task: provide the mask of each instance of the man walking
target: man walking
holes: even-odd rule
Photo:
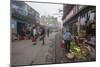
[[[45,29],[43,27],[41,30],[41,40],[44,42],[42,43],[44,46],[45,41],[44,43],[45,33]]]
[[[68,29],[66,29],[66,31],[63,36],[64,42],[65,42],[65,46],[66,52],[69,52],[70,50],[70,45],[72,38],[72,36]]]
[[[36,45],[36,33],[37,35],[36,31],[36,27],[33,25],[31,32],[32,39],[33,45]]]
[[[47,32],[48,38],[49,36],[49,29],[48,27]]]

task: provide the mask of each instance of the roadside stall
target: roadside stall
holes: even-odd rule
[[[78,16],[78,23],[76,24],[77,26],[77,31],[75,32],[71,31],[73,32],[73,39],[71,43],[70,50],[70,52],[68,53],[66,53],[66,59],[67,57],[70,61],[74,62],[73,61],[79,62],[77,61],[95,61],[96,59],[96,13],[94,8],[93,10],[90,6],[91,10],[88,10],[87,7],[85,12],[85,9],[82,13],[82,10],[79,15],[75,15]],[[74,29],[75,27],[75,23],[73,27]]]

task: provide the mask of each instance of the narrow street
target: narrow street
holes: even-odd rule
[[[53,33],[49,35],[51,36],[48,38],[47,36],[45,39],[45,45],[42,45],[42,42],[40,41],[37,42],[37,45],[32,45],[32,44],[31,40],[27,40],[17,41],[13,42],[12,47],[12,64],[17,65],[23,65],[38,64],[44,64],[50,61],[45,61],[48,59],[46,57],[51,54],[48,53],[50,53],[51,47],[50,46],[52,45],[52,41],[50,40],[53,40],[56,34],[54,33]]]
[[[54,3],[50,4],[34,2],[15,1],[12,1],[11,4],[11,65],[14,66],[19,65],[17,66],[26,65],[33,65],[50,64],[54,64],[69,63],[76,62],[95,61],[96,59],[96,6],[83,5],[71,4],[58,4]]]

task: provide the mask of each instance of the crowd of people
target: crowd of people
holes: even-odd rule
[[[43,41],[42,45],[43,44],[44,45],[44,40],[46,32],[45,34],[45,28],[41,28],[37,31],[36,27],[34,25],[31,30],[31,37],[33,38],[31,38],[34,45],[36,44],[36,42],[37,38],[38,38]]]
[[[49,29],[50,28],[46,29],[43,27],[39,27],[38,25],[38,27],[34,25],[30,28],[26,27],[24,27],[21,29],[20,30],[17,35],[12,36],[15,37],[16,37],[17,40],[30,40],[31,38],[33,45],[36,45],[37,41],[37,39],[41,41],[42,41],[43,46],[45,43],[45,39],[44,41],[46,34],[49,38]]]

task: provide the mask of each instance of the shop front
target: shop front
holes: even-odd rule
[[[11,32],[12,41],[13,40],[17,39],[16,35],[17,33],[17,21],[16,20],[12,18],[11,21],[11,30],[12,34]]]
[[[27,22],[23,21],[18,19],[12,18],[11,23],[11,28],[12,34],[11,32],[12,36],[12,40],[17,40],[20,39],[18,40],[22,39],[20,40],[24,39],[26,28],[27,30],[27,24],[28,26]]]
[[[80,8],[82,9],[80,10],[66,21],[65,22],[64,24],[63,24],[65,28],[69,28],[69,29],[73,36],[73,41],[72,39],[70,53],[75,53],[73,54],[77,57],[76,58],[75,57],[76,61],[95,61],[96,59],[96,7],[94,6],[85,6],[84,8]]]

